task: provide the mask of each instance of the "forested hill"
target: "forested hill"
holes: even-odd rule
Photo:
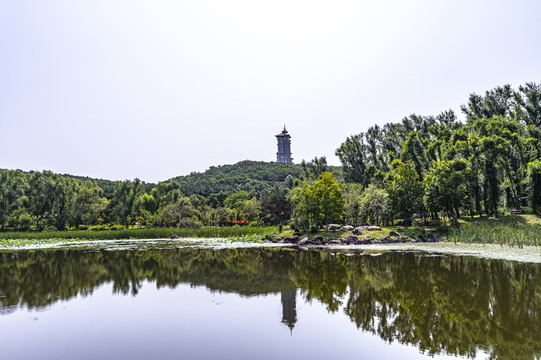
[[[187,195],[197,194],[205,196],[215,193],[223,192],[230,193],[240,190],[244,190],[250,192],[257,192],[272,185],[284,183],[289,175],[292,180],[313,175],[316,177],[323,170],[331,171],[338,179],[342,179],[342,171],[341,167],[328,166],[324,158],[316,159],[304,164],[288,164],[269,162],[245,160],[232,165],[213,166],[204,172],[200,173],[194,172],[188,175],[176,177],[168,181],[177,183],[180,187],[181,192]]]

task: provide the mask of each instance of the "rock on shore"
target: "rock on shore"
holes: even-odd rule
[[[433,242],[440,242],[446,239],[443,236],[431,234],[424,240],[422,239],[413,239],[406,235],[401,236],[392,230],[387,237],[379,239],[375,239],[371,237],[360,238],[354,234],[340,239],[332,240],[327,239],[320,236],[317,236],[311,239],[306,237],[299,239],[299,236],[287,237],[279,237],[275,235],[267,236],[264,240],[264,242],[272,243],[295,244],[303,246],[314,245],[359,245],[378,244],[401,243]]]

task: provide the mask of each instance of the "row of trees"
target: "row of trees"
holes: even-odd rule
[[[26,173],[19,170],[0,170],[0,229],[27,230],[59,229],[87,227],[91,225],[116,224],[128,227],[130,225],[198,227],[204,225],[260,224],[264,223],[275,224],[289,219],[290,213],[287,197],[289,191],[294,185],[294,178],[289,176],[273,185],[266,185],[259,191],[240,190],[229,193],[222,191],[204,196],[197,194],[185,195],[180,184],[174,181],[169,181],[150,186],[139,180],[114,182],[114,189],[107,194],[94,180],[83,180],[69,176],[64,176],[47,171]]]
[[[514,90],[508,85],[488,91],[483,95],[470,94],[468,104],[461,107],[467,121],[461,123],[452,111],[445,111],[436,116],[424,116],[412,115],[403,119],[401,123],[389,123],[382,127],[375,125],[363,133],[348,138],[335,152],[343,164],[344,177],[348,184],[358,184],[365,190],[371,185],[387,192],[391,200],[389,204],[393,217],[410,218],[416,213],[426,217],[438,218],[442,213],[454,219],[461,212],[481,215],[486,214],[497,216],[500,208],[508,209],[530,207],[537,213],[541,212],[541,95],[541,85],[529,83]]]
[[[69,224],[76,225],[86,222],[97,222],[99,214],[106,208],[106,199],[102,197],[102,189],[92,181],[82,181],[77,179],[66,177],[47,171],[27,174],[20,171],[0,170],[0,227],[4,228],[9,226],[15,229],[27,230],[32,226],[41,229],[48,227],[54,227],[58,229],[63,229]]]

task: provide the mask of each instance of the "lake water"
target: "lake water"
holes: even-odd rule
[[[402,251],[370,253],[345,249],[319,250],[236,246],[207,248],[189,245],[156,249],[149,245],[140,250],[111,247],[22,251],[5,251],[0,253],[0,359],[352,359],[487,358],[538,359],[541,355],[541,264],[446,254]]]

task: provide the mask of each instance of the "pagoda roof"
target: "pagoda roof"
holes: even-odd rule
[[[285,136],[291,137],[288,132],[284,124],[284,128],[281,133],[276,135],[276,137],[280,137]]]

